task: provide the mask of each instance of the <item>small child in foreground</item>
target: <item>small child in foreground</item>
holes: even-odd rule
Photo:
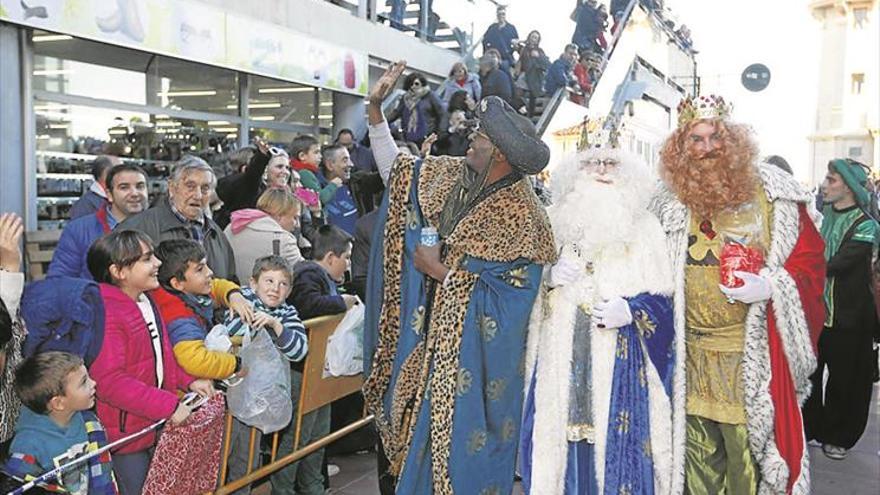
[[[103,447],[108,441],[103,427],[91,409],[95,403],[95,383],[90,377],[81,358],[71,353],[53,351],[34,355],[23,362],[16,372],[15,391],[23,403],[10,450],[11,456],[3,468],[6,473],[24,481],[28,481],[83,455]],[[113,477],[110,453],[105,452],[63,472],[58,479],[49,481],[49,488],[60,488],[71,494],[117,494],[117,487]],[[50,486],[60,480],[60,485]]]

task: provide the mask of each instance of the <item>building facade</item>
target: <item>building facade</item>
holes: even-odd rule
[[[880,78],[880,0],[814,0],[809,3],[809,7],[821,30],[820,73],[814,132],[809,137],[811,168],[810,177],[813,183],[821,183],[826,172],[828,161],[834,158],[851,158],[866,164],[876,170],[880,165]]]

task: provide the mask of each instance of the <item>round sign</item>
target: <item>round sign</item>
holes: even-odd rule
[[[749,66],[744,70],[741,77],[741,81],[744,87],[750,91],[754,92],[758,92],[766,89],[770,82],[771,76],[769,68],[763,64],[757,63]]]

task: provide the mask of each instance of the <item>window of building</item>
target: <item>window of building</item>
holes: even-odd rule
[[[859,95],[862,93],[862,87],[864,83],[864,73],[853,73],[851,76],[851,88],[852,94]]]
[[[148,105],[178,110],[238,115],[238,74],[233,71],[72,37],[48,36],[44,31],[34,31],[33,39],[34,53],[33,90],[143,105]]]
[[[864,28],[867,23],[868,19],[868,9],[864,7],[860,7],[853,10],[853,16],[854,28],[859,29]]]
[[[862,147],[860,146],[857,146],[853,147],[849,147],[848,153],[848,157],[856,159],[856,158],[860,158],[862,154]]]
[[[259,76],[250,76],[248,100],[249,116],[255,127],[264,122],[299,124],[309,126],[314,125],[313,116],[316,88]]]

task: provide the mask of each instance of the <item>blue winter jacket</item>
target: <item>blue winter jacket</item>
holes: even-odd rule
[[[96,213],[78,218],[68,223],[63,230],[48,270],[47,276],[60,276],[77,277],[92,280],[93,278],[88,268],[86,259],[88,251],[93,242],[110,231],[116,222],[108,212],[106,208],[100,208]]]
[[[24,290],[21,305],[21,314],[26,324],[27,332],[22,352],[25,358],[40,352],[51,351],[65,351],[82,356],[88,366],[98,357],[103,342],[104,326],[104,307],[98,284],[91,280],[61,276],[54,276],[28,284]]]
[[[568,62],[559,57],[551,66],[546,76],[544,84],[544,90],[547,95],[551,96],[560,88],[573,84],[573,76],[571,75],[572,66]]]
[[[91,190],[88,190],[72,205],[69,211],[71,221],[72,220],[94,213],[107,205],[107,200]]]

